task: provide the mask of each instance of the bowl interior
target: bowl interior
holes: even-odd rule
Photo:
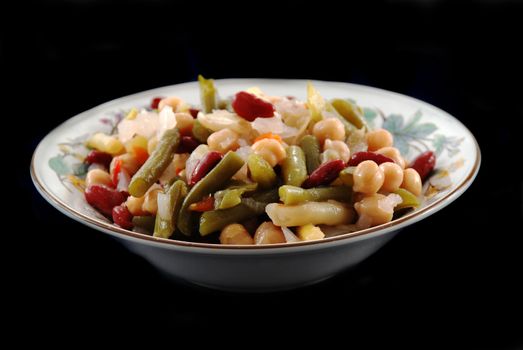
[[[424,187],[425,200],[420,208],[390,223],[353,233],[337,235],[322,241],[293,243],[284,245],[288,248],[295,245],[319,244],[372,234],[378,234],[397,229],[415,222],[442,208],[463,193],[473,180],[479,168],[480,160],[479,148],[473,136],[464,125],[447,113],[427,103],[399,94],[375,88],[345,83],[313,81],[316,87],[325,98],[350,98],[363,107],[366,120],[373,127],[384,127],[394,135],[395,145],[409,161],[422,152],[430,149],[437,153],[437,170]],[[78,221],[119,237],[153,243],[219,249],[264,249],[260,246],[234,247],[160,239],[121,229],[113,225],[104,217],[86,203],[81,188],[86,169],[80,160],[87,152],[83,144],[90,134],[101,131],[110,132],[130,108],[148,106],[152,97],[176,95],[192,104],[199,104],[199,90],[196,81],[151,90],[114,100],[82,113],[68,120],[53,130],[41,141],[34,154],[31,166],[31,174],[37,188],[44,197],[59,210]],[[248,87],[257,86],[270,95],[291,95],[303,100],[306,98],[306,80],[237,79],[216,80],[221,96],[226,97]]]

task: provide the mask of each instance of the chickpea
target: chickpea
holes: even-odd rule
[[[254,236],[254,242],[258,245],[263,244],[267,244],[286,243],[286,240],[281,228],[275,225],[272,222],[268,221],[261,224],[257,229]]]
[[[99,169],[92,169],[87,173],[85,181],[86,187],[88,187],[92,185],[105,185],[110,187],[114,187],[113,186],[112,180],[110,174],[103,170]]]
[[[359,216],[357,224],[359,227],[366,228],[386,223],[391,221],[393,216],[393,206],[382,205],[384,204],[379,202],[387,199],[387,197],[381,194],[372,194],[372,195],[365,197],[354,205],[355,209]]]
[[[194,124],[194,119],[190,114],[186,113],[176,113],[175,116],[176,122],[176,126],[180,131],[182,134],[186,134],[190,132],[191,131]]]
[[[236,150],[239,146],[238,142],[239,136],[236,132],[230,129],[226,128],[215,132],[210,135],[207,140],[207,143],[210,149],[223,153],[225,153],[230,150]]]
[[[322,156],[322,163],[328,162],[328,161],[340,159],[344,161],[344,162],[348,162],[350,158],[350,150],[347,144],[343,141],[326,139],[324,144]]]
[[[148,213],[142,208],[144,203],[145,197],[146,196],[138,197],[129,196],[126,201],[126,205],[130,213],[134,216],[141,216],[148,215]]]
[[[155,136],[154,136],[148,140],[147,146],[147,150],[150,156],[152,154],[158,143],[158,138]]]
[[[353,176],[354,186],[353,184],[353,189],[355,192],[359,192],[367,194],[372,194],[377,192],[382,186],[384,182],[384,173],[382,169],[373,161],[368,160],[362,162],[358,165],[354,171]]]
[[[231,224],[222,229],[219,239],[221,244],[238,245],[250,245],[254,244],[254,241],[243,225],[239,224]]]
[[[392,134],[388,131],[384,129],[376,129],[378,130],[369,131],[365,136],[368,146],[368,151],[376,151],[382,148],[387,147],[391,147],[393,144],[393,138]]]
[[[170,97],[164,98],[159,102],[158,106],[158,110],[160,111],[166,106],[171,106],[173,110],[173,111],[177,112],[178,108],[184,105],[184,101],[180,98],[176,96],[172,96]]]
[[[376,151],[376,153],[381,154],[385,156],[390,158],[403,169],[405,168],[405,163],[404,159],[398,149],[394,147],[383,147]]]
[[[398,165],[394,163],[386,162],[388,163],[383,163],[378,167],[384,172],[384,182],[381,188],[381,191],[392,192],[398,189],[402,183],[403,179],[403,169]]]
[[[274,139],[265,138],[256,142],[252,145],[252,149],[254,153],[260,156],[265,160],[273,167],[275,166],[286,158],[286,151],[282,144],[278,141]]]
[[[313,135],[318,139],[322,145],[326,139],[337,140],[345,140],[345,130],[344,126],[341,121],[335,118],[328,118],[320,121],[315,124],[312,131]]]
[[[147,212],[151,214],[156,215],[158,207],[157,204],[157,194],[162,191],[162,187],[160,185],[156,184],[150,188],[144,196],[144,201],[142,205],[142,209]]]
[[[416,196],[420,196],[422,192],[422,182],[420,176],[417,171],[411,168],[410,168],[403,170],[403,181],[401,185],[401,187],[410,192]]]

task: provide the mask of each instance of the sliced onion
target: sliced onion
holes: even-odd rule
[[[297,242],[301,241],[290,229],[284,226],[281,227],[281,228],[284,235],[287,243]]]
[[[216,110],[211,113],[205,114],[201,112],[197,116],[198,121],[205,127],[210,130],[215,132],[226,128],[230,129],[236,132],[241,136],[245,136],[249,135],[252,129],[250,123],[237,115],[226,110]]]
[[[269,133],[276,134],[280,136],[284,139],[295,137],[298,133],[299,130],[297,128],[289,126],[283,122],[282,117],[277,113],[275,113],[275,116],[270,118],[256,118],[252,123],[252,128],[260,134],[265,134]]]
[[[159,116],[156,112],[152,111],[147,111],[143,110],[135,117],[137,118],[131,120],[125,119],[118,124],[118,137],[121,142],[125,143],[131,139],[136,135],[142,135],[148,139],[155,135],[158,129],[159,125]]]
[[[168,194],[159,192],[157,195],[157,204],[158,208],[157,213],[161,219],[165,220],[169,220],[170,219],[171,211],[169,196]]]
[[[244,145],[246,146],[242,146],[235,151],[242,159],[245,163],[233,176],[232,178],[236,180],[242,180],[240,181],[250,182],[250,180],[248,176],[248,172],[247,161],[249,155],[253,152],[252,148],[248,145]]]
[[[452,182],[448,172],[446,171],[441,171],[441,172],[430,178],[429,183],[437,189],[442,190],[451,186]]]
[[[365,136],[365,132],[363,129],[359,129],[354,131],[348,136],[347,143],[351,152],[351,154],[355,154],[355,153],[367,151],[368,147]]]
[[[121,169],[119,173],[118,174],[118,179],[117,190],[120,192],[128,192],[128,188],[131,178],[127,171],[125,169]]]
[[[378,207],[382,210],[386,212],[393,212],[394,208],[395,207],[399,204],[402,203],[402,197],[397,194],[392,193],[388,195],[384,198],[379,200],[378,203]]]
[[[157,137],[159,141],[163,135],[166,131],[175,127],[176,125],[176,121],[175,114],[171,106],[167,105],[161,111],[159,115],[159,123],[157,133]]]
[[[283,137],[286,143],[293,144],[303,135],[309,124],[311,119],[311,113],[306,107],[305,103],[295,100],[285,98],[275,103],[276,110],[282,117],[283,122],[288,126],[297,129],[297,131],[295,135],[287,137]]]

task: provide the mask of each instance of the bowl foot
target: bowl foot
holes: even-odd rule
[[[290,290],[309,286],[323,282],[333,277],[338,274],[334,274],[314,280],[295,284],[278,286],[268,287],[250,287],[244,288],[232,286],[213,285],[209,284],[202,283],[190,281],[184,281],[185,283],[204,288],[217,290],[225,292],[244,293],[249,293],[253,294],[260,293],[267,293],[287,291]],[[180,281],[177,277],[175,281]]]

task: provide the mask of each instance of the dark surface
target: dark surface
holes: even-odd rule
[[[157,332],[214,331],[223,334],[264,332],[265,326],[288,335],[341,334],[348,345],[355,343],[476,348],[516,349],[523,346],[522,301],[523,254],[520,157],[522,108],[521,97],[521,42],[523,6],[517,2],[418,2],[412,1],[368,3],[344,9],[335,4],[307,5],[305,15],[299,15],[300,2],[282,2],[273,6],[242,5],[244,15],[234,15],[219,5],[176,5],[161,1],[104,2],[100,1],[52,1],[29,3],[20,2],[2,24],[1,61],[9,92],[4,103],[13,109],[17,127],[23,127],[24,142],[17,144],[15,182],[22,210],[16,220],[24,224],[9,249],[20,252],[14,266],[6,264],[14,281],[18,321],[33,320],[39,330],[51,329],[94,334],[100,329],[153,329]],[[355,82],[388,89],[423,99],[457,116],[476,135],[484,156],[481,171],[471,188],[447,209],[403,231],[383,249],[356,268],[317,286],[283,293],[260,295],[227,294],[175,284],[111,239],[63,216],[36,193],[28,174],[30,157],[38,142],[56,125],[80,112],[105,101],[142,90],[196,79],[198,73],[216,78],[239,77],[305,78]]]

